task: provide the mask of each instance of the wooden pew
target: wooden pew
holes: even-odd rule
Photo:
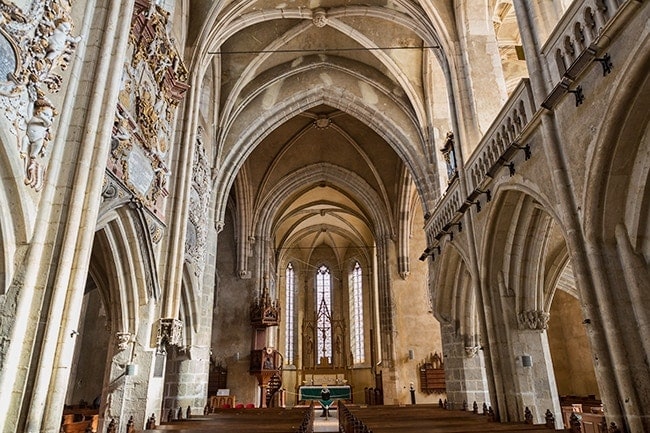
[[[414,433],[446,432],[453,433],[496,433],[501,432],[518,433],[550,431],[545,425],[536,425],[512,422],[508,423],[492,422],[488,416],[475,414],[471,411],[455,410],[446,410],[436,405],[376,406],[348,406],[349,412],[346,419],[342,420],[341,415],[345,416],[345,405],[339,411],[340,431],[346,433],[354,433],[366,429],[375,433],[391,433],[396,431]]]
[[[78,433],[97,432],[99,420],[99,415],[97,414],[64,413],[63,416],[61,428],[61,432],[66,433]]]
[[[233,432],[246,433],[250,432],[269,433],[309,433],[314,430],[309,427],[313,424],[313,407],[304,408],[271,408],[217,409],[212,413],[200,416],[192,416],[186,419],[164,422],[152,429],[146,429],[141,431],[149,433],[157,432],[162,433],[197,433],[220,432]]]
[[[564,425],[567,430],[575,430],[580,429],[581,433],[607,433],[605,419],[602,402],[593,396],[561,396],[560,401],[562,412]],[[572,428],[572,415],[576,420],[577,426]]]
[[[365,431],[376,433],[391,433],[398,432],[421,433],[443,432],[450,433],[512,433],[551,432],[546,426],[512,422],[508,423],[493,422],[489,416],[476,414],[468,410],[447,410],[436,405],[376,406],[343,405],[339,402],[339,423],[345,415],[346,408],[353,419],[348,424],[341,423],[338,430],[345,433],[357,433]],[[314,430],[309,426],[314,422],[313,408],[302,408],[217,409],[214,413],[201,416],[192,416],[188,419],[166,422],[154,428],[142,431],[149,433],[206,433],[210,432],[267,433],[309,433]]]
[[[83,401],[78,405],[69,405],[64,407],[62,416],[61,431],[66,433],[91,432],[95,433],[98,429],[99,420],[98,407],[90,406]]]

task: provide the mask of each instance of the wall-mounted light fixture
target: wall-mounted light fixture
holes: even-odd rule
[[[600,62],[603,69],[603,76],[605,76],[612,72],[613,65],[611,61],[611,57],[609,53],[605,53],[602,58],[597,58],[593,59]]]
[[[124,371],[125,376],[133,376],[137,374],[137,364],[130,363],[125,365],[125,373]]]
[[[584,102],[585,98],[582,88],[579,84],[575,89],[571,90],[572,89],[568,89],[567,91],[575,95],[575,102],[577,108],[579,106]]]
[[[524,150],[525,160],[529,160],[531,158],[532,154],[531,149],[529,144],[527,144],[524,146],[518,145],[516,142],[512,144],[512,147],[517,148],[515,149]]]
[[[458,227],[458,231],[459,233],[462,232],[462,223],[463,222],[459,221],[458,222],[450,224],[450,228],[454,226],[456,226]]]
[[[477,201],[466,201],[467,204],[471,205],[475,205],[476,207],[476,212],[479,213],[481,212],[481,204],[479,200],[475,200]]]

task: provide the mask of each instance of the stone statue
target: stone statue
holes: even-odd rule
[[[40,191],[43,184],[44,170],[37,158],[45,155],[45,150],[51,137],[50,128],[52,126],[54,117],[57,113],[52,105],[46,98],[39,94],[39,96],[33,106],[32,115],[26,123],[25,134],[23,138],[20,153],[21,157],[25,159],[25,179],[24,183],[33,187],[36,191]]]

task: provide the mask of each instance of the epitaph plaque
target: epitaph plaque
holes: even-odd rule
[[[3,32],[0,32],[0,81],[10,81],[9,76],[14,74],[16,72],[17,64],[17,60],[15,52],[13,47],[10,41]]]
[[[128,178],[133,187],[145,197],[151,186],[155,176],[151,161],[140,147],[134,147],[128,156]]]

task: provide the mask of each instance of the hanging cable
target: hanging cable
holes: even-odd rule
[[[417,49],[415,50],[430,49],[438,49],[441,47],[433,45],[435,46],[401,46],[379,47],[359,47],[337,48],[305,49],[288,49],[266,50],[241,50],[221,52],[219,51],[210,51],[209,54],[218,55],[252,54],[275,53],[329,53],[345,51],[368,51],[391,50],[410,50]]]

